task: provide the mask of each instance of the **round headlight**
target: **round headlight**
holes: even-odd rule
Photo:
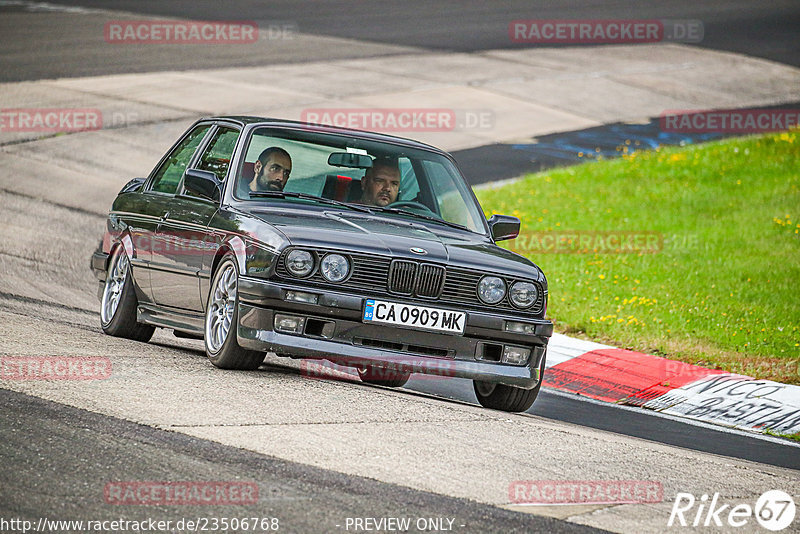
[[[506,291],[506,285],[503,279],[493,276],[485,276],[479,281],[478,292],[479,296],[482,301],[488,304],[497,304],[504,298]]]
[[[325,279],[331,282],[339,282],[345,279],[349,272],[349,262],[344,256],[337,254],[328,254],[321,260],[320,267],[320,271]]]
[[[509,294],[511,302],[516,306],[520,308],[527,308],[533,305],[538,300],[538,289],[535,284],[528,282],[516,282],[511,287]]]
[[[298,277],[304,277],[309,275],[313,271],[314,265],[314,257],[310,252],[305,250],[296,249],[289,252],[286,258],[286,267],[291,274]]]

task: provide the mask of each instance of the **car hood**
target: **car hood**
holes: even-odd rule
[[[439,232],[429,226],[405,218],[329,210],[317,212],[286,210],[280,212],[253,210],[250,214],[267,222],[283,234],[288,241],[287,245],[334,249],[369,254],[436,262],[475,270],[497,272],[544,281],[541,270],[526,258],[497,246],[484,236],[446,228]],[[418,253],[420,249],[425,250],[424,254]]]

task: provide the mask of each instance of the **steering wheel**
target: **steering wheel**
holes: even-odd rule
[[[424,212],[429,213],[435,216],[436,215],[430,208],[423,204],[419,202],[415,201],[399,201],[388,205],[387,207],[392,208],[410,208],[419,210]]]

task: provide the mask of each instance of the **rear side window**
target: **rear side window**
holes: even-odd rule
[[[171,194],[175,194],[185,171],[194,153],[211,125],[202,125],[195,128],[172,152],[157,171],[155,175],[152,187],[152,191]]]

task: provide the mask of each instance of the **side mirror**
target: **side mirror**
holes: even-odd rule
[[[140,190],[146,181],[146,178],[139,177],[131,179],[120,191],[119,194],[136,192]]]
[[[521,225],[520,220],[516,217],[505,215],[499,215],[495,214],[490,218],[488,222],[493,240],[498,241],[512,239],[516,238],[519,234]]]
[[[184,189],[190,193],[212,201],[219,201],[221,194],[221,183],[214,172],[196,169],[188,169],[185,174],[184,181]]]

